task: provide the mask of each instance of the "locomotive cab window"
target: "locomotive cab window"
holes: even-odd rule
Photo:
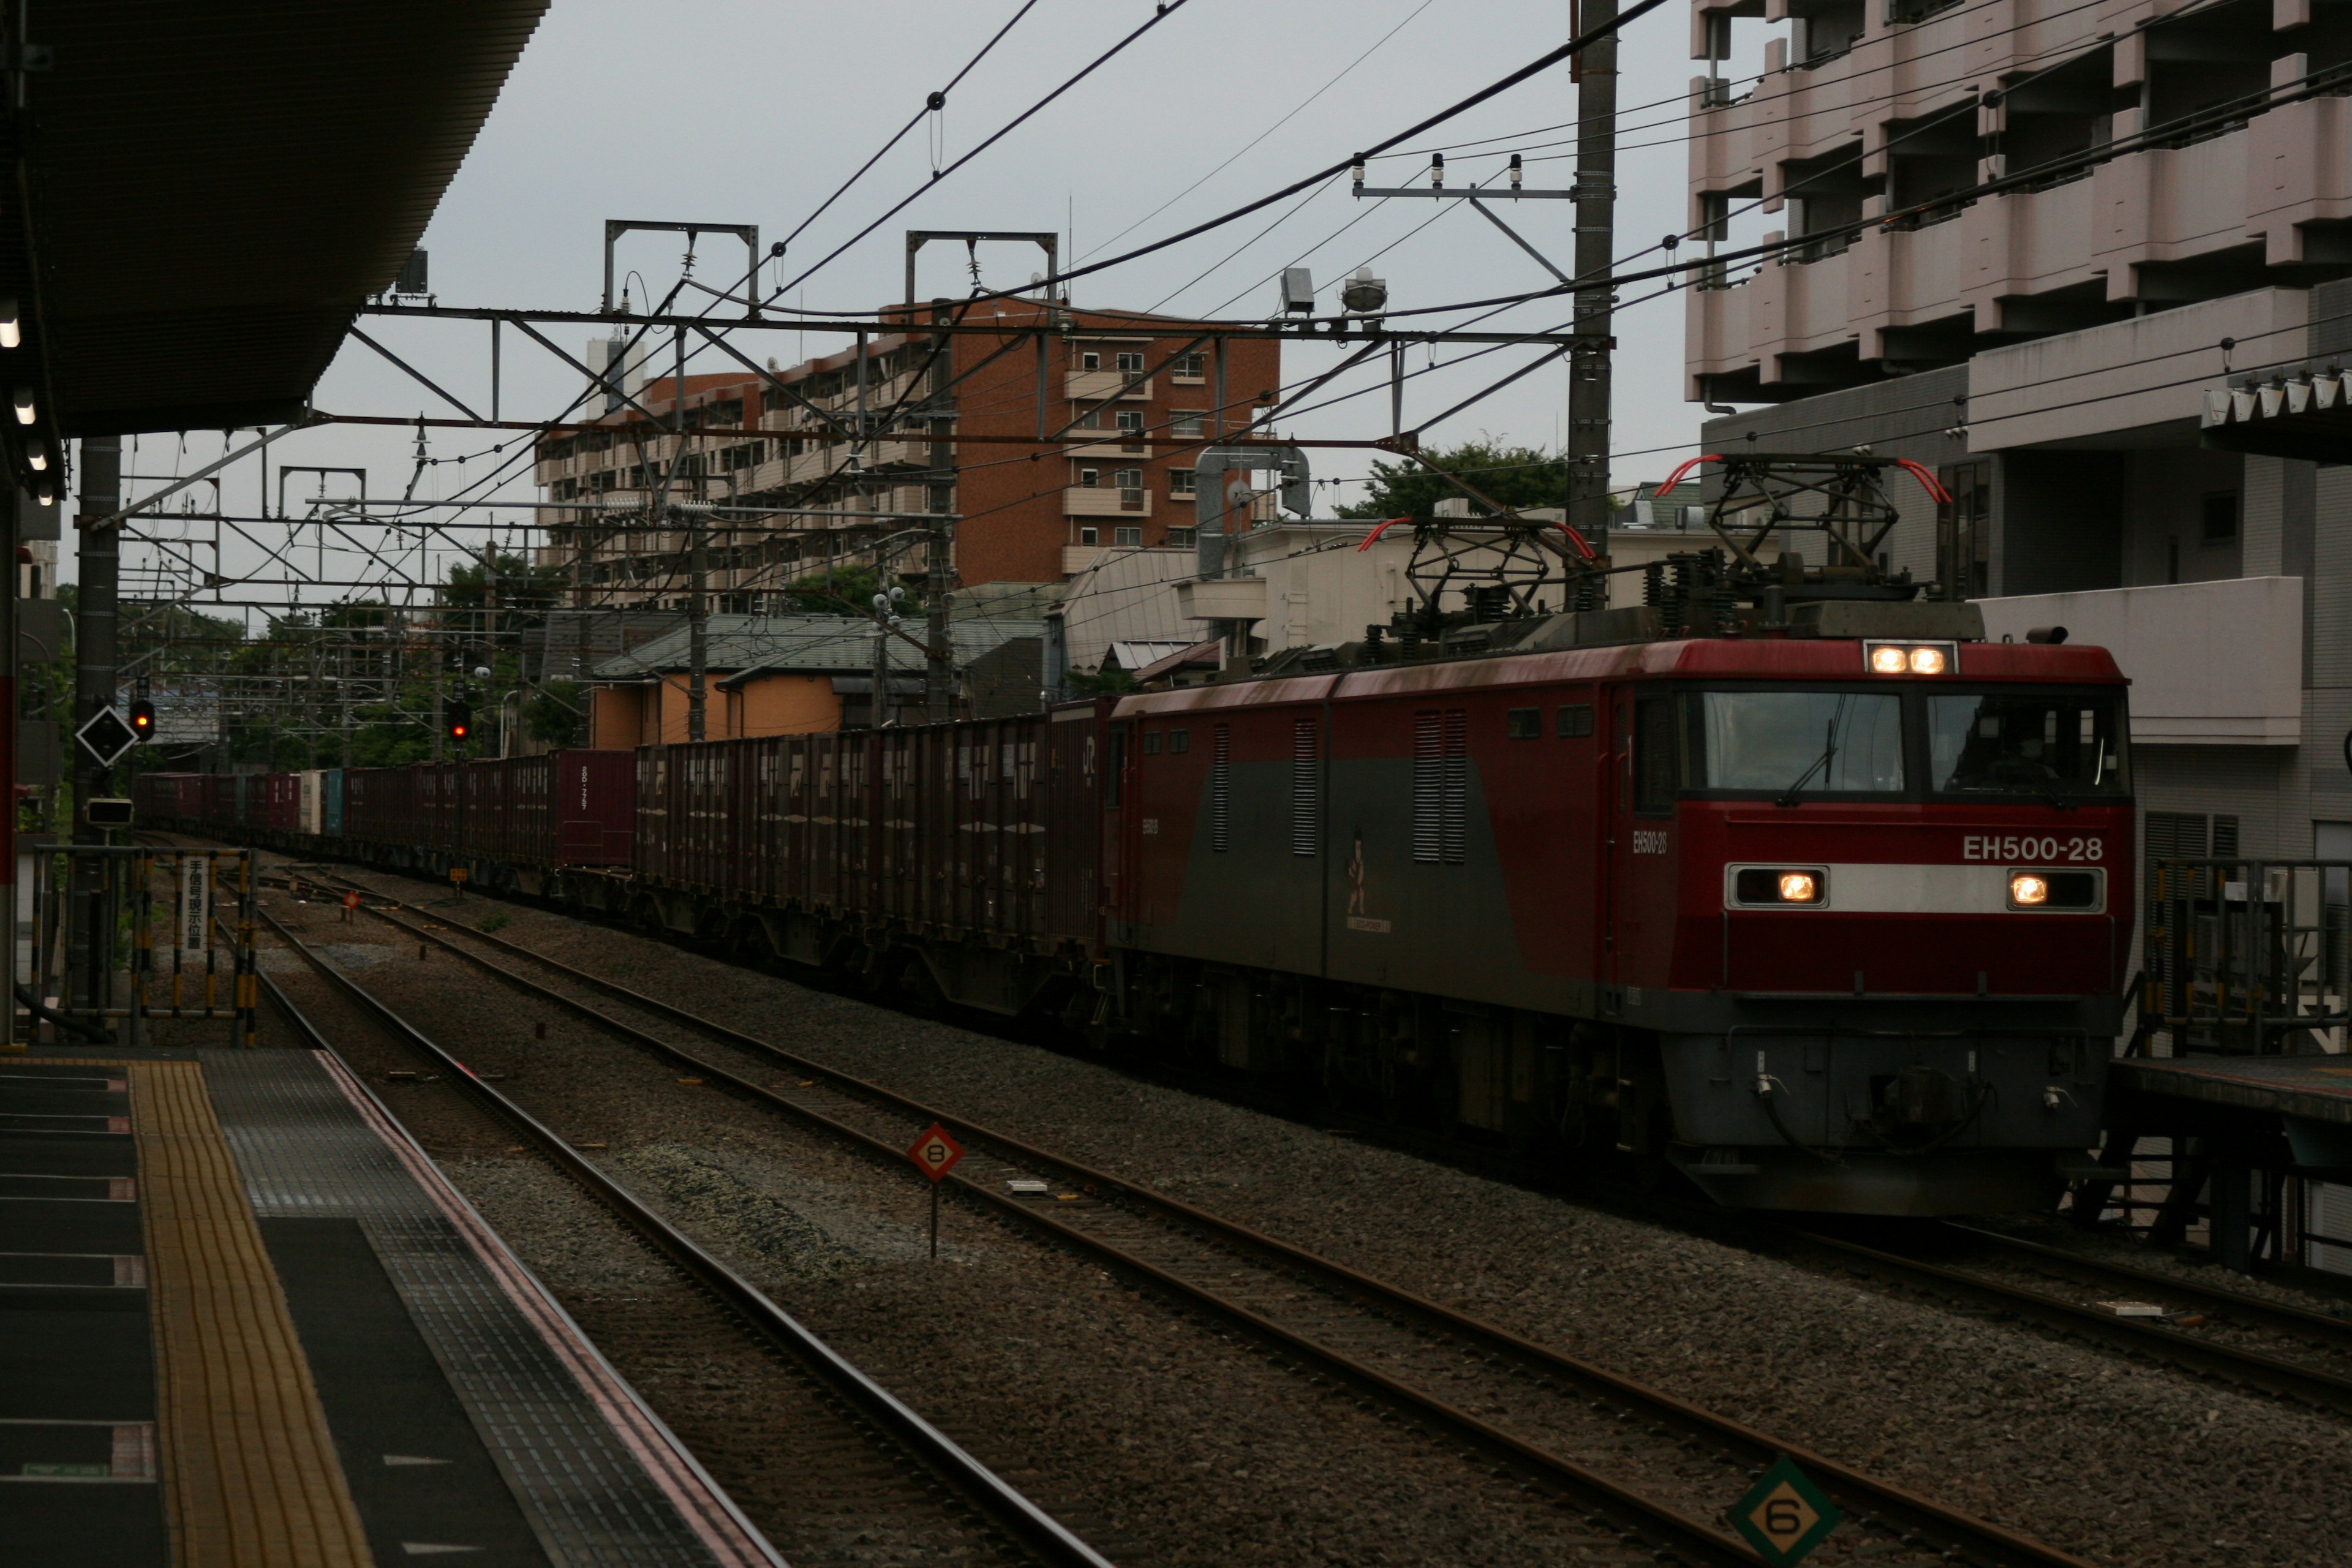
[[[1691,784],[1707,791],[1763,793],[1790,805],[1818,795],[1897,795],[1906,789],[1901,696],[1889,692],[1745,689],[1695,692],[1687,699]]]
[[[1637,813],[1669,815],[1681,784],[1681,770],[1674,717],[1674,697],[1643,697],[1635,703],[1633,744],[1634,808]]]
[[[2128,794],[2127,758],[2121,700],[2113,692],[2074,693],[2015,689],[1977,694],[1935,693],[1927,699],[1931,785],[1937,793],[1971,795],[2007,795],[2061,801],[2073,797],[2115,797]]]

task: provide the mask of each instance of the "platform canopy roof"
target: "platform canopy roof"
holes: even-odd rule
[[[387,289],[410,256],[548,4],[546,0],[78,0],[29,10],[27,70],[0,73],[15,109],[6,129],[17,177],[0,196],[0,292],[20,301],[26,341],[45,383],[41,425],[62,437],[250,426],[298,416],[365,298]]]

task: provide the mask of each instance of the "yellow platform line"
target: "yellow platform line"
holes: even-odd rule
[[[200,1065],[193,1062],[103,1062],[78,1058],[57,1065],[126,1067],[137,1152],[156,1365],[160,1470],[176,1568],[370,1568],[373,1563],[289,1310],[205,1087]]]

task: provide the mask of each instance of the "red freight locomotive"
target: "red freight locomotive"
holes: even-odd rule
[[[2096,1143],[2101,1088],[2126,977],[2133,847],[2122,679],[2104,650],[2037,644],[1845,638],[1663,641],[1254,682],[1128,698],[1112,716],[1104,889],[1120,1019],[1147,1037],[1255,1071],[1301,1074],[1377,1099],[1395,1115],[1479,1129],[1516,1144],[1627,1151],[1671,1161],[1714,1197],[1742,1205],[1912,1214],[2029,1206],[2048,1198],[2054,1155]]]
[[[2046,1205],[2062,1155],[2096,1144],[2106,1061],[2121,1016],[2135,896],[2125,681],[2103,649],[1985,641],[1974,605],[1925,602],[1877,563],[1872,459],[1838,458],[1799,478],[1827,511],[1828,563],[1761,560],[1758,533],[1718,530],[1732,547],[1652,571],[1646,607],[1542,614],[1525,582],[1473,585],[1468,611],[1439,615],[1440,595],[1345,648],[1290,650],[1232,679],[1003,720],[640,749],[632,779],[614,752],[352,773],[329,790],[344,820],[291,836],[230,807],[246,794],[154,780],[142,801],[187,826],[430,870],[468,864],[476,885],[550,896],[781,960],[851,971],[890,989],[1010,1014],[1052,1012],[1092,1038],[1198,1061],[1384,1110],[1392,1118],[1570,1162],[1634,1159],[1732,1205],[1888,1214],[1985,1211]],[[1746,494],[1781,509],[1789,495],[1750,467]]]

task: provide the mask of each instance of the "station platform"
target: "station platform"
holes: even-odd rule
[[[2168,1058],[2119,1058],[2112,1064],[2113,1081],[2132,1092],[2352,1126],[2352,1055],[2268,1056],[2191,1056]]]
[[[504,1567],[755,1568],[782,1561],[369,1091],[328,1055],[285,1049],[146,1051],[48,1047],[0,1063],[0,1561],[15,1568],[336,1568],[433,1560]]]

